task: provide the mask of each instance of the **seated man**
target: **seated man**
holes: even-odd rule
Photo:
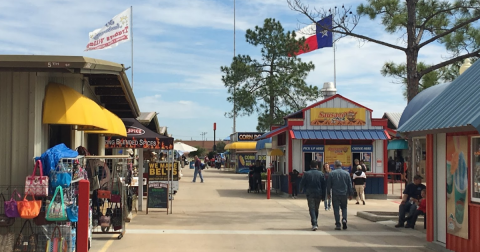
[[[424,215],[426,212],[426,199],[425,201],[426,193],[426,189],[424,189],[421,192],[421,196],[423,197],[419,200],[415,200],[414,198],[414,203],[419,206],[418,207],[414,214],[407,219],[407,225],[404,227],[406,228],[410,228],[414,229],[415,224],[417,219],[419,215]]]
[[[403,192],[403,197],[399,207],[399,217],[398,224],[394,226],[398,228],[400,227],[404,227],[405,223],[405,214],[409,212],[409,216],[413,216],[417,207],[412,200],[416,199],[417,200],[421,198],[421,191],[427,187],[421,183],[423,177],[417,174],[414,178],[414,182],[408,185]]]

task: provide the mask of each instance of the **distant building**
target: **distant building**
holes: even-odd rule
[[[193,147],[200,147],[204,148],[208,151],[213,151],[214,141],[193,140],[193,141],[178,140],[174,142],[181,142],[185,144],[189,145]],[[230,141],[224,141],[218,140],[217,142],[216,140],[217,147],[220,142],[224,142],[226,144],[230,143]]]

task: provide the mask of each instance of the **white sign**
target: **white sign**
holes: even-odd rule
[[[177,181],[173,181],[173,184],[172,181],[166,182],[168,181],[157,181],[164,184],[169,184],[169,182],[172,187],[173,185],[173,190],[176,191],[180,190],[179,189],[179,182]]]
[[[131,40],[131,7],[126,10],[122,12],[114,17],[109,21],[101,28],[95,30],[89,33],[89,42],[86,47],[85,51],[98,50],[112,48],[116,46],[121,43]]]
[[[378,167],[382,167],[382,160],[381,159],[377,159],[376,162],[376,166]]]

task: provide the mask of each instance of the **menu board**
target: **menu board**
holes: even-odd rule
[[[147,207],[148,208],[167,208],[168,210],[168,184],[163,183],[159,182],[149,182],[148,186]]]
[[[324,157],[325,161],[329,164],[334,164],[335,161],[338,160],[343,163],[342,164],[342,168],[350,173],[352,164],[351,160],[352,156],[351,151],[351,146],[349,145],[326,145],[325,148]]]

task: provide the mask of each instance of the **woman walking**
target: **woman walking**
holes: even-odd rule
[[[331,210],[331,191],[332,190],[328,191],[326,190],[324,203],[325,211],[327,211]],[[329,180],[328,179],[329,174],[331,170],[329,164],[327,163],[326,162],[323,166],[323,170],[325,178],[325,181]],[[330,197],[328,197],[329,195]]]
[[[354,187],[357,193],[356,202],[357,200],[356,204],[359,204],[359,198],[363,201],[363,205],[365,205],[365,199],[364,190],[365,186],[366,176],[365,172],[363,172],[361,164],[357,166],[357,170],[353,175],[353,177]]]

